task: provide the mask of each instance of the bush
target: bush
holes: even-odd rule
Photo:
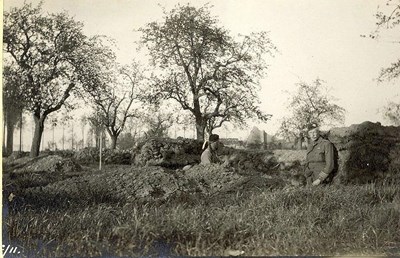
[[[201,154],[202,142],[196,140],[186,139],[153,138],[142,143],[141,147],[138,151],[135,157],[135,164],[144,166],[145,165],[158,165],[173,168],[184,167],[185,165],[199,163]]]
[[[118,164],[127,165],[131,164],[132,160],[132,155],[130,151],[128,150],[117,150],[105,149],[103,155],[105,164]]]

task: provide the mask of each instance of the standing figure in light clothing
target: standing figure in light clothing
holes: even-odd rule
[[[324,139],[320,136],[320,132],[318,127],[313,125],[308,132],[311,142],[308,146],[306,160],[305,175],[307,180],[307,184],[316,186],[322,183],[328,183],[332,180],[331,176],[334,169],[334,147],[332,143],[328,140]]]

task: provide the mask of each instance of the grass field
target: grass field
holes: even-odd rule
[[[263,255],[400,255],[400,188],[397,181],[377,184],[359,185],[339,185],[311,187],[290,187],[276,190],[254,189],[250,191],[232,192],[209,196],[183,194],[162,202],[146,203],[111,203],[98,197],[98,201],[84,206],[67,201],[56,208],[51,204],[38,207],[31,204],[11,204],[3,224],[8,232],[3,232],[3,240],[23,246],[25,255],[32,257],[99,256],[138,256],[142,255],[159,256],[173,255],[210,256],[241,254],[246,256]]]

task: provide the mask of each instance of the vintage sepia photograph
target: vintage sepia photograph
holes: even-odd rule
[[[52,0],[3,0],[2,103],[2,257],[142,257],[323,256],[327,257],[382,256],[400,256],[400,0]]]

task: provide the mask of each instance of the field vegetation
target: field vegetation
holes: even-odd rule
[[[272,189],[251,188],[208,195],[192,193],[181,193],[164,200],[149,202],[116,202],[94,192],[90,202],[85,202],[64,198],[54,203],[54,199],[46,204],[41,197],[40,205],[33,200],[28,203],[17,198],[8,203],[3,225],[3,236],[5,242],[17,244],[25,249],[24,254],[31,257],[100,256],[137,256],[188,255],[193,256],[248,255],[400,255],[400,200],[399,177],[387,181],[360,185],[337,185],[313,187],[295,187],[289,186]]]

